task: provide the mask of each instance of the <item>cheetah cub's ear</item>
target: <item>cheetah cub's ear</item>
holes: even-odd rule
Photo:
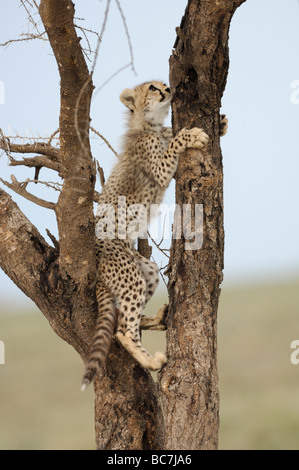
[[[121,93],[120,98],[121,102],[130,110],[134,111],[135,107],[135,90],[130,89],[126,89]]]

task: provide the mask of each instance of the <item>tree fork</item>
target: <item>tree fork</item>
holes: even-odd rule
[[[118,343],[113,342],[105,370],[95,381],[95,412],[96,444],[99,449],[213,449],[217,447],[218,418],[218,397],[216,355],[216,318],[223,264],[223,237],[222,163],[219,142],[219,109],[228,71],[228,29],[233,13],[245,0],[189,0],[178,35],[170,65],[170,82],[173,93],[173,126],[176,134],[182,127],[202,126],[211,138],[205,153],[190,149],[180,161],[177,174],[176,198],[178,203],[203,204],[204,209],[203,246],[199,251],[185,251],[184,239],[174,241],[171,254],[169,292],[170,298],[167,339],[168,364],[164,367],[160,375],[161,400],[149,373],[143,370]],[[5,191],[0,190],[0,243],[1,247],[0,264],[9,277],[31,298],[46,316],[55,332],[75,348],[83,359],[87,357],[96,309],[94,288],[96,279],[95,242],[92,202],[94,193],[95,170],[89,145],[90,104],[93,87],[73,22],[74,6],[70,0],[40,0],[40,13],[56,59],[61,79],[60,150],[54,157],[64,182],[56,211],[59,231],[59,248],[50,247],[26,218]],[[34,151],[43,155],[45,150],[41,148]]]

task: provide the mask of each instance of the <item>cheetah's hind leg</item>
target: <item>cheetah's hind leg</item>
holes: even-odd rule
[[[159,370],[167,361],[165,354],[157,351],[154,356],[148,353],[141,343],[140,330],[140,321],[143,314],[143,309],[146,302],[146,282],[136,263],[131,265],[131,270],[134,280],[131,284],[129,282],[127,286],[128,289],[126,294],[117,296],[118,298],[118,307],[119,311],[118,322],[116,337],[125,348],[144,368],[152,370]]]
[[[153,370],[159,370],[167,361],[166,355],[161,352],[156,352],[154,356],[150,355],[141,345],[141,342],[131,337],[130,333],[123,333],[121,330],[116,333],[117,338],[124,347],[136,360],[140,365],[146,369]]]
[[[134,250],[134,254],[137,264],[146,283],[146,303],[150,300],[159,282],[159,270],[157,264],[147,259],[141,255],[138,251]],[[168,309],[168,305],[163,305],[165,306],[161,307],[156,315],[151,317],[144,315],[141,316],[140,327],[141,329],[154,330],[159,330],[161,331],[166,329],[165,320],[167,313]]]

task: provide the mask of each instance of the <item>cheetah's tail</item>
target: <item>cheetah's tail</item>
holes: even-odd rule
[[[96,329],[92,344],[90,353],[82,383],[81,390],[84,391],[88,385],[92,382],[94,378],[103,366],[108,354],[116,322],[116,311],[113,297],[109,289],[102,284],[98,284],[96,290],[98,305],[98,317],[96,323]]]

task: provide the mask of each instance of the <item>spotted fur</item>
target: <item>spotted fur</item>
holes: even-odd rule
[[[157,265],[143,257],[133,248],[134,234],[127,230],[132,220],[136,220],[136,212],[133,217],[127,210],[127,217],[121,217],[123,211],[133,204],[142,204],[149,215],[150,204],[159,204],[162,200],[164,193],[176,171],[179,157],[187,148],[203,148],[209,139],[202,129],[183,129],[173,138],[172,129],[162,126],[170,106],[170,89],[163,83],[156,81],[142,83],[134,89],[125,89],[120,96],[120,100],[128,108],[128,130],[123,139],[123,151],[101,193],[96,216],[97,254],[99,277],[97,292],[99,315],[94,338],[83,382],[83,389],[90,383],[103,365],[107,356],[115,323],[116,327],[116,337],[132,356],[146,369],[159,370],[166,361],[165,353],[157,352],[153,357],[142,346],[140,336],[140,322],[147,328],[161,329],[161,322],[165,309],[161,308],[156,317],[143,317],[144,306],[153,294],[159,281]],[[110,204],[116,215],[116,224],[108,229],[104,204]],[[126,206],[121,208],[119,196],[126,196]],[[141,226],[143,215],[138,213]],[[113,233],[117,233],[117,238],[113,239]]]

